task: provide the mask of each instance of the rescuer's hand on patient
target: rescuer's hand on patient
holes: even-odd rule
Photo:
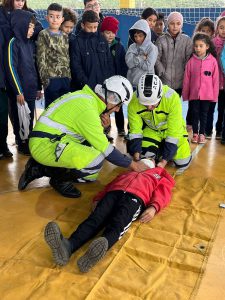
[[[152,220],[154,217],[156,213],[156,210],[154,206],[151,206],[147,208],[141,215],[139,219],[140,222],[145,223],[146,223]]]
[[[164,160],[162,160],[156,165],[159,167],[164,168],[166,166],[167,162],[167,161],[163,159]]]
[[[106,114],[101,114],[100,119],[101,117],[101,122],[103,127],[106,128],[110,126],[111,125],[110,116],[109,114],[105,113]]]
[[[137,161],[137,162],[133,160],[130,165],[130,167],[133,171],[140,172],[144,171],[150,168],[146,165],[146,164],[141,161]]]
[[[140,159],[140,154],[141,153],[138,152],[134,153],[133,157],[134,161],[139,161]]]

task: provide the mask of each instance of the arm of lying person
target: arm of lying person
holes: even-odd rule
[[[146,223],[151,221],[154,217],[156,213],[156,208],[153,206],[149,206],[149,207],[145,209],[145,210],[141,215],[139,219],[140,222],[142,223]]]

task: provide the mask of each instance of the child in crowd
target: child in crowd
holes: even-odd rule
[[[158,35],[156,36],[160,36],[164,34],[165,22],[164,18],[164,14],[159,12],[158,14],[158,18],[156,22],[153,31],[154,29],[154,32]]]
[[[9,41],[7,55],[6,75],[13,97],[13,102],[11,107],[13,118],[13,126],[14,132],[18,145],[18,152],[25,155],[29,155],[28,136],[23,138],[21,137],[20,133],[23,129],[27,130],[28,129],[22,128],[19,119],[19,106],[24,106],[26,101],[30,111],[30,121],[29,130],[31,131],[33,127],[34,112],[35,106],[35,100],[41,97],[41,88],[34,58],[34,44],[30,40],[34,32],[35,24],[35,18],[32,13],[24,10],[16,10],[11,13],[11,27],[15,37]]]
[[[149,8],[144,9],[141,15],[141,19],[146,20],[150,29],[151,33],[151,40],[154,45],[158,37],[156,33],[155,34],[154,29],[157,19],[158,19],[158,15],[156,11],[152,8],[148,7]],[[128,48],[134,42],[129,36],[128,44]]]
[[[196,26],[195,29],[194,33],[201,32],[206,34],[211,38],[213,38],[213,36],[215,32],[215,28],[214,23],[210,18],[205,17],[201,19]]]
[[[97,84],[103,84],[104,80],[108,78],[114,74],[113,62],[108,43],[102,35],[98,29],[98,25],[99,19],[96,13],[91,10],[87,10],[89,11],[85,11],[82,17],[82,29],[76,37],[71,41],[70,54],[71,63],[72,81],[72,86],[74,90],[78,90],[83,88],[86,83],[90,88],[94,89]]]
[[[169,175],[165,169],[155,166],[154,162],[147,159],[142,160],[150,167],[146,171],[139,173],[132,171],[124,173],[118,176],[110,183],[93,199],[95,209],[87,219],[81,223],[68,239],[64,238],[58,226],[55,222],[48,223],[45,229],[45,239],[52,251],[53,257],[56,264],[63,265],[67,264],[71,255],[83,245],[97,234],[101,229],[105,228],[100,237],[92,241],[86,253],[78,259],[77,263],[81,272],[87,272],[100,260],[104,257],[106,253],[128,230],[132,222],[140,216],[139,220],[143,223],[151,221],[158,212],[169,204],[171,197],[171,192],[175,183],[173,178]]]
[[[184,74],[185,66],[192,52],[192,42],[190,38],[186,35],[182,33],[183,21],[183,16],[178,12],[171,12],[167,18],[168,28],[165,34],[159,37],[156,42],[156,46],[158,47],[159,54],[156,63],[156,72],[158,76],[159,76],[163,83],[167,85],[173,89],[181,96],[182,90],[183,78]]]
[[[196,26],[194,33],[200,32],[204,33],[208,35],[210,39],[212,39],[215,32],[215,28],[214,23],[210,18],[205,17],[203,18],[202,18]],[[188,104],[188,110],[186,118],[187,128],[188,132],[192,130],[192,120],[193,118],[190,106],[190,101]],[[209,116],[206,118],[209,119],[211,115],[210,112],[212,108],[213,112],[215,107],[216,102],[210,102],[208,113]],[[205,135],[207,139],[208,136],[207,132],[210,131],[211,133],[212,129],[207,129],[208,119],[206,126],[206,130]],[[210,122],[208,123],[213,123],[213,120]]]
[[[157,47],[151,42],[151,33],[150,29],[146,20],[142,19],[138,21],[130,28],[129,33],[131,39],[134,43],[130,45],[128,49],[125,57],[127,65],[129,69],[127,75],[128,80],[130,81],[134,88],[136,88],[138,84],[140,77],[145,73],[149,73],[154,74],[155,72],[154,68],[157,59],[158,51]]]
[[[221,63],[222,71],[225,78],[225,46],[224,44],[223,49],[221,53]],[[224,109],[223,122],[222,131],[221,140],[221,144],[225,145],[225,107]],[[225,15],[225,10],[224,12],[224,17]]]
[[[218,102],[219,86],[219,73],[217,61],[213,54],[215,55],[214,47],[212,42],[210,38],[207,34],[203,33],[196,33],[193,39],[194,51],[193,55],[188,62],[186,66],[183,84],[183,89],[182,96],[184,100],[190,100],[190,108],[192,112],[193,118],[192,122],[193,132],[193,137],[191,141],[192,143],[196,143],[203,144],[206,142],[205,137],[205,130],[207,119],[207,113],[209,108],[210,102]]]
[[[99,19],[98,30],[100,29],[102,21],[103,21],[104,17],[102,13],[101,12],[101,8],[100,4],[98,0],[85,0],[83,1],[84,5],[84,12],[87,11],[91,10],[95,12],[97,15]],[[82,22],[82,17],[78,22],[75,29],[75,35],[77,35],[80,31],[82,28],[81,24]]]
[[[42,83],[44,87],[45,103],[45,107],[49,106],[54,100],[67,93],[70,91],[70,80],[71,76],[70,69],[69,50],[69,46],[68,35],[63,32],[59,29],[61,25],[64,20],[63,15],[63,10],[62,6],[56,3],[49,4],[47,11],[47,15],[46,19],[49,23],[49,27],[40,32],[37,43],[37,62],[40,76]]]
[[[119,22],[116,18],[109,16],[108,16],[104,18],[100,29],[103,35],[107,41],[109,45],[110,51],[113,59],[114,69],[114,75],[120,75],[126,77],[128,68],[127,67],[125,60],[125,55],[126,53],[124,47],[121,43],[119,38],[116,35],[119,28]],[[115,113],[115,120],[119,136],[123,136],[125,135],[124,124],[124,118],[122,106],[119,111]]]
[[[221,52],[225,43],[225,16],[224,16],[217,18],[215,32],[215,37],[213,38],[213,42],[215,46],[217,55],[217,58],[219,70],[219,87],[218,108],[218,118],[216,124],[216,139],[221,139],[222,126],[223,120],[223,116],[225,105],[225,93],[224,89],[225,85],[225,78],[221,68],[221,62],[220,58]],[[213,119],[215,107],[215,103],[214,105],[212,104],[208,113],[207,123],[206,130],[206,134],[209,139],[212,137],[213,125]]]
[[[70,37],[71,36],[75,26],[77,22],[77,16],[75,12],[72,9],[68,8],[63,8],[63,21],[60,27],[60,31],[61,30],[65,33]]]
[[[4,157],[12,157],[13,155],[11,151],[9,149],[7,144],[8,128],[8,101],[6,92],[5,77],[5,72],[3,67],[3,63],[4,53],[3,55],[5,45],[4,44],[5,40],[4,39],[2,30],[0,28],[0,38],[1,42],[0,49],[0,159]]]

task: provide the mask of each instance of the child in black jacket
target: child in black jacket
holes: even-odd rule
[[[31,131],[33,127],[34,112],[36,99],[41,97],[39,78],[36,67],[34,57],[35,49],[34,44],[30,39],[34,33],[35,23],[35,18],[32,13],[24,10],[16,10],[11,13],[11,25],[14,37],[10,39],[7,50],[6,69],[6,74],[11,90],[11,99],[13,99],[12,111],[13,119],[13,128],[18,144],[18,152],[25,155],[29,154],[28,141],[28,134],[22,134],[26,131]],[[30,120],[29,129],[21,127],[18,112],[21,106],[26,106],[26,102],[30,111]]]

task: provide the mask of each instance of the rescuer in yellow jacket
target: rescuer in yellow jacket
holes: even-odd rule
[[[191,153],[185,123],[182,116],[182,108],[179,95],[172,89],[167,86],[163,86],[161,81],[158,76],[146,73],[140,78],[137,90],[128,106],[128,111],[129,133],[127,147],[129,152],[137,162],[142,157],[149,157],[159,159],[157,165],[161,167],[165,167],[168,161],[173,160],[176,166],[184,169],[189,166],[191,159]]]
[[[81,182],[94,181],[102,167],[105,158],[110,162],[116,165],[127,168],[128,167],[135,171],[142,171],[146,169],[146,165],[141,162],[136,162],[116,149],[108,140],[103,129],[110,125],[110,113],[117,111],[123,103],[131,99],[133,92],[132,86],[128,80],[121,76],[112,76],[101,85],[97,85],[94,92],[86,84],[82,90],[67,94],[54,101],[42,114],[38,120],[30,136],[29,142],[29,146],[32,157],[27,163],[18,185],[19,190],[25,189],[28,184],[35,179],[44,176],[50,177],[50,185],[61,194],[66,197],[78,197],[82,194],[74,187],[73,182]]]

